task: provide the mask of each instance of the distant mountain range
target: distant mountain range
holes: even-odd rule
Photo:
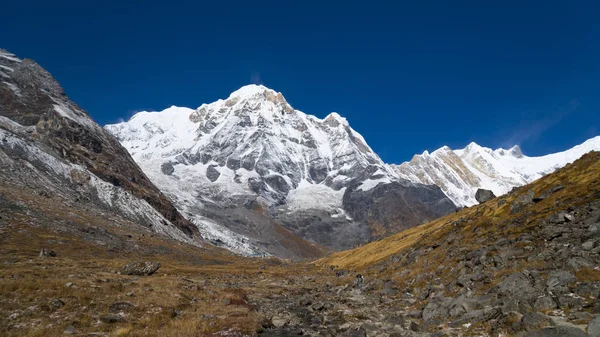
[[[538,157],[529,157],[523,154],[519,147],[515,146],[507,150],[501,148],[494,150],[471,143],[463,149],[453,150],[445,146],[431,153],[426,151],[420,155],[415,155],[410,162],[406,162],[399,165],[390,165],[401,177],[417,183],[434,184],[440,187],[444,192],[456,205],[465,206],[471,206],[477,203],[474,196],[477,189],[482,188],[492,190],[497,196],[507,193],[514,187],[525,185],[555,170],[575,161],[584,154],[594,150],[600,152],[600,136],[588,140],[583,143],[565,151]]]

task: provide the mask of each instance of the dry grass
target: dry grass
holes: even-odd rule
[[[0,228],[0,336],[62,336],[66,327],[72,326],[82,333],[101,332],[111,336],[210,336],[227,331],[230,336],[253,336],[261,329],[263,319],[249,300],[249,295],[258,296],[279,290],[272,283],[283,283],[289,275],[296,275],[303,272],[305,266],[285,263],[275,259],[247,259],[216,251],[208,251],[184,245],[170,248],[179,253],[159,255],[138,254],[132,256],[83,241],[78,237],[23,223],[16,215],[8,225]],[[121,275],[116,272],[131,259],[137,259],[161,262],[162,266],[155,275],[144,277]],[[134,309],[124,312],[125,322],[110,324],[100,322],[100,317],[109,314],[110,305],[116,302],[129,302],[135,305]],[[42,247],[56,251],[57,257],[40,258],[38,254]],[[144,245],[158,244],[168,247],[172,242],[148,237]],[[53,299],[59,299],[65,304],[60,307],[52,306]],[[66,283],[73,283],[74,287],[65,287]]]
[[[451,231],[458,231],[465,238],[460,242],[468,246],[479,247],[483,243],[477,240],[517,236],[528,231],[551,213],[556,212],[555,204],[560,203],[560,208],[566,208],[570,206],[579,206],[600,198],[600,153],[592,152],[570,165],[529,185],[525,186],[506,196],[494,199],[484,204],[471,207],[438,219],[423,225],[412,228],[378,241],[350,250],[336,253],[316,261],[316,265],[335,265],[343,268],[362,269],[387,259],[393,255],[400,254],[417,244],[424,247],[438,243],[446,237]],[[511,214],[510,209],[510,203],[522,194],[531,189],[538,195],[561,183],[566,188],[553,194],[548,198],[541,202],[528,207],[528,215],[523,213]],[[519,226],[511,226],[511,221],[518,220],[523,224]],[[506,199],[506,203],[499,207],[497,202],[501,199]]]
[[[301,274],[306,266],[273,259],[252,259],[239,257],[221,249],[201,249],[154,235],[141,235],[134,227],[114,226],[101,218],[95,219],[85,214],[67,214],[70,210],[51,210],[51,205],[32,201],[31,205],[47,208],[44,214],[53,214],[58,221],[67,217],[80,219],[82,227],[98,226],[117,236],[133,238],[121,250],[84,240],[80,236],[47,226],[38,226],[24,209],[9,210],[8,224],[0,225],[0,336],[62,336],[66,327],[73,326],[80,333],[101,332],[111,336],[209,336],[226,332],[230,336],[253,336],[261,329],[263,319],[249,300],[249,296],[262,296],[271,292],[282,292],[272,284],[283,284],[288,276]],[[144,277],[120,275],[116,272],[125,264],[135,259],[160,262],[162,266],[155,275]],[[110,305],[117,302],[129,302],[135,305],[134,309],[124,312],[125,323],[103,324],[99,318],[110,313]],[[40,248],[55,250],[58,257],[39,258]],[[65,303],[60,308],[52,305],[54,298]],[[73,283],[74,287],[65,287],[66,283]]]

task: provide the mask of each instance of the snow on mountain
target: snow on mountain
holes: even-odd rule
[[[190,244],[203,245],[197,227],[181,216],[173,205],[145,175],[115,138],[91,119],[88,114],[68,98],[60,84],[42,67],[30,59],[22,60],[5,50],[0,49],[0,155],[0,185],[10,185],[16,189],[57,197],[56,206],[58,210],[63,205],[74,205],[84,211],[110,209],[112,214],[131,223]]]
[[[451,200],[457,205],[470,206],[477,203],[474,197],[477,189],[482,188],[492,190],[497,196],[508,192],[514,187],[529,183],[574,161],[586,153],[595,150],[600,151],[600,135],[568,150],[561,152],[538,157],[529,157],[524,155],[519,147],[515,146],[507,150],[502,148],[494,150],[471,143],[463,149],[453,150],[445,146],[431,153],[425,152],[420,155],[415,155],[410,162],[391,166],[400,176],[414,182],[438,185]]]
[[[284,203],[289,192],[304,184],[303,189],[321,184],[338,191],[354,180],[359,171],[371,166],[376,167],[379,174],[397,178],[396,174],[384,164],[366,143],[362,136],[349,127],[348,122],[337,113],[333,113],[322,119],[294,110],[279,93],[260,85],[248,85],[234,92],[226,99],[203,105],[195,110],[186,108],[172,107],[159,112],[141,112],[134,115],[128,122],[105,126],[107,130],[114,134],[129,151],[132,156],[161,188],[182,197],[178,191],[182,188],[189,193],[187,197],[195,198],[192,192],[196,187],[215,190],[212,196],[227,195],[231,198],[245,194],[258,194],[264,204],[270,206]]]
[[[228,97],[195,109],[172,107],[159,112],[139,112],[126,122],[105,126],[123,145],[152,181],[178,205],[178,209],[195,221],[193,215],[203,214],[218,208],[243,206],[254,200],[263,207],[271,211],[278,207],[284,207],[287,214],[311,210],[324,211],[327,216],[352,222],[343,209],[342,199],[347,188],[355,185],[362,191],[368,191],[380,185],[402,180],[394,170],[384,163],[368,145],[362,136],[351,128],[347,120],[334,112],[322,119],[304,113],[291,107],[282,94],[260,85],[249,85],[236,90]],[[203,222],[204,227],[215,236],[220,232],[235,230],[239,243],[254,239],[247,227],[223,218],[218,221]],[[224,243],[227,248],[244,253],[239,246]]]

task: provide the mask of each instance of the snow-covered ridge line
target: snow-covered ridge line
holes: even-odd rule
[[[505,194],[514,187],[529,183],[555,170],[575,161],[587,152],[594,151],[600,151],[600,135],[567,150],[560,152],[537,157],[529,157],[523,154],[519,146],[515,146],[507,150],[500,148],[495,150],[472,143],[461,149],[453,150],[445,146],[430,153],[426,151],[420,155],[415,155],[411,161],[391,166],[401,177],[415,182],[438,185],[453,202],[458,205],[470,206],[476,204],[474,196],[478,188],[490,189],[497,195]]]

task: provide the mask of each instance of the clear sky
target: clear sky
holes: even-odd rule
[[[345,117],[385,161],[399,163],[425,150],[431,151],[444,145],[459,149],[472,141],[490,147],[521,145],[526,155],[537,155],[566,149],[600,133],[600,4],[596,1],[493,1],[258,1],[4,1],[0,7],[0,46],[20,56],[34,59],[52,73],[61,83],[69,96],[101,124],[116,122],[141,110],[160,110],[172,105],[194,107],[227,97],[229,93],[246,84],[259,83],[281,92],[296,109],[322,118],[334,110]]]

